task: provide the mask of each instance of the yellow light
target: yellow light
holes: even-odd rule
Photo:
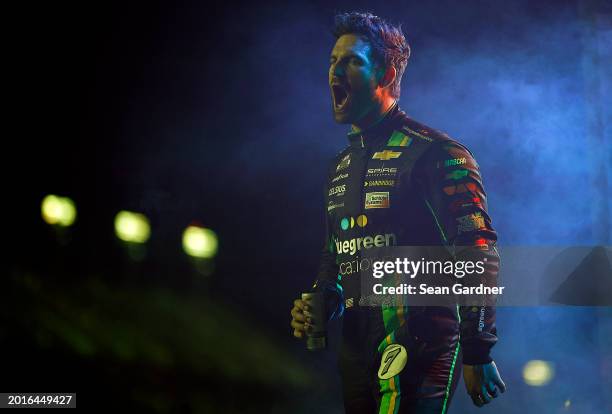
[[[564,404],[565,409],[569,409],[571,405],[571,400],[569,399],[567,399]]]
[[[188,226],[183,233],[183,249],[188,255],[199,258],[211,258],[216,255],[218,247],[218,242],[216,234],[212,230],[195,226]]]
[[[150,227],[148,219],[143,214],[126,211],[121,211],[116,215],[114,223],[116,235],[120,239],[127,242],[140,243],[144,243],[150,238]]]
[[[524,380],[528,385],[535,386],[543,386],[549,383],[552,379],[554,375],[554,368],[550,362],[539,360],[532,360],[525,365],[523,369],[523,376]]]
[[[54,195],[47,195],[43,200],[41,206],[41,211],[44,221],[50,224],[65,227],[71,226],[76,221],[76,208],[74,203],[69,197],[61,197]]]

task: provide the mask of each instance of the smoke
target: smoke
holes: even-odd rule
[[[593,242],[595,221],[590,201],[601,191],[607,192],[608,188],[593,188],[593,158],[598,151],[591,142],[588,115],[599,102],[592,102],[587,94],[582,52],[597,41],[599,51],[609,47],[610,31],[587,37],[584,21],[576,5],[569,3],[530,5],[526,2],[515,2],[511,5],[477,3],[468,8],[447,1],[432,6],[414,3],[388,5],[336,4],[333,10],[305,5],[261,10],[240,73],[249,79],[242,91],[248,129],[243,134],[238,161],[248,172],[247,176],[273,176],[281,172],[300,171],[315,164],[322,166],[300,180],[309,189],[321,188],[323,165],[346,144],[345,127],[333,124],[327,80],[328,54],[334,42],[329,29],[334,11],[363,8],[402,24],[412,46],[413,54],[403,81],[401,106],[415,119],[445,132],[469,146],[481,165],[494,223],[503,244],[569,244]],[[609,129],[604,122],[605,145],[609,148]],[[300,185],[293,189],[298,192],[304,188]]]
[[[159,141],[143,163],[143,176],[163,175],[163,160],[180,173],[186,196],[203,198],[200,189],[219,207],[217,226],[225,225],[225,249],[232,242],[244,267],[231,281],[233,302],[240,281],[275,287],[258,291],[258,304],[265,303],[271,313],[286,308],[286,292],[304,287],[312,280],[322,227],[324,178],[327,162],[346,145],[347,127],[333,123],[327,79],[328,59],[334,41],[329,31],[335,11],[367,10],[401,24],[413,51],[403,80],[400,106],[417,121],[446,132],[469,147],[481,166],[490,212],[502,245],[572,245],[610,242],[610,210],[604,200],[610,199],[611,124],[609,67],[612,53],[612,36],[607,11],[594,10],[575,1],[452,1],[425,2],[413,1],[393,2],[340,1],[296,4],[283,3],[238,7],[220,18],[226,23],[226,30],[213,31],[204,39],[195,28],[167,43],[164,58],[181,62],[176,77],[187,77],[177,84],[197,90],[188,96],[205,105],[188,102],[184,109],[167,102],[154,114],[173,113],[174,123],[166,121]],[[498,310],[500,341],[493,353],[510,387],[506,401],[495,402],[497,412],[558,412],[569,398],[575,413],[603,413],[600,362],[610,352],[603,347],[604,327],[611,319],[609,312],[593,309],[503,308]],[[545,359],[556,363],[556,378],[548,387],[535,389],[522,384],[520,368],[530,359]],[[451,412],[476,412],[460,387]],[[207,54],[194,53],[206,44]],[[178,53],[169,50],[183,44]]]

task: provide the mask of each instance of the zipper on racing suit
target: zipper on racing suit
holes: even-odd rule
[[[366,179],[366,174],[368,169],[369,163],[370,158],[372,153],[372,147],[366,149],[364,142],[363,135],[360,135],[361,146],[362,150],[362,154],[365,154],[364,162],[364,166],[360,174],[359,187],[360,199],[359,212],[358,216],[361,215],[365,215],[365,192],[363,185]],[[362,256],[360,251],[357,252],[359,267],[359,273],[361,278],[361,263]],[[358,235],[360,237],[364,237],[366,231],[364,227],[360,227]],[[359,300],[352,306],[359,307]],[[359,298],[361,298],[361,292],[359,292]],[[361,280],[360,283],[361,286]]]

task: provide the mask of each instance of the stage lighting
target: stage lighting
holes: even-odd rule
[[[183,250],[189,255],[198,258],[205,258],[207,259],[212,258],[216,255],[218,246],[217,236],[212,230],[192,225],[186,228],[183,234]]]
[[[549,383],[552,379],[554,375],[554,369],[552,364],[546,361],[538,360],[531,360],[524,366],[523,371],[523,376],[524,380],[528,385],[535,386],[543,386]]]
[[[43,219],[49,224],[64,227],[68,227],[72,225],[76,218],[76,208],[74,203],[69,197],[61,197],[54,195],[47,195],[43,200],[41,206],[41,211]]]
[[[138,243],[144,243],[150,238],[150,226],[147,217],[142,214],[126,211],[121,211],[116,215],[114,223],[116,235],[120,239],[127,242]]]

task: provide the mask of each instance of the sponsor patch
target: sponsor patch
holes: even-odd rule
[[[346,184],[342,184],[331,188],[329,189],[328,196],[333,196],[331,195],[339,196],[343,196],[345,193],[346,188]]]
[[[433,140],[433,139],[422,134],[409,128],[405,127],[404,127],[407,132],[429,142],[432,142]]]
[[[337,208],[345,207],[344,206],[344,202],[340,203],[329,202],[327,209],[328,213],[329,212]]]
[[[410,137],[398,131],[394,131],[387,143],[387,146],[391,146],[408,147],[412,142],[412,137]]]
[[[371,259],[367,258],[361,259],[357,258],[353,258],[349,261],[338,263],[339,274],[344,278],[349,276],[360,272],[369,269],[371,265]]]
[[[396,167],[384,167],[380,168],[369,168],[366,175],[369,176],[393,176],[397,174],[398,170]]]
[[[367,192],[365,200],[365,209],[384,208],[389,208],[390,204],[389,192]]]
[[[342,230],[347,230],[354,227],[355,222],[353,218],[354,217],[343,217],[340,223]]]
[[[350,153],[343,157],[342,159],[336,168],[336,171],[339,171],[348,168],[349,165],[351,160],[350,157],[351,154]]]
[[[475,192],[477,187],[475,183],[467,183],[463,184],[464,183],[461,184],[444,187],[443,190],[447,195],[451,196],[455,194],[456,193]]]
[[[396,239],[394,233],[388,233],[386,234],[379,234],[371,236],[358,237],[347,240],[343,240],[335,239],[335,245],[337,254],[344,254],[355,255],[355,253],[363,249],[367,249],[379,247],[391,246],[396,244]]]
[[[359,215],[357,218],[357,223],[359,227],[365,227],[367,224],[368,220],[366,215]]]
[[[394,186],[395,184],[395,180],[370,180],[364,182],[364,187],[381,186]]]
[[[459,180],[467,176],[468,174],[468,170],[462,169],[457,169],[459,170],[455,170],[450,173],[446,174],[445,179],[450,180]]]
[[[444,161],[444,165],[445,167],[449,167],[453,166],[462,165],[466,164],[466,158],[454,158],[456,159],[452,159],[446,160]]]
[[[352,217],[345,217],[341,219],[340,223],[340,227],[344,230],[348,230],[349,228],[353,228],[356,223],[359,227],[364,227],[367,223],[367,217],[364,215],[359,215],[356,220]]]
[[[480,202],[480,198],[478,197],[474,197],[472,198],[455,200],[449,205],[449,209],[451,212],[455,212],[461,209],[474,206],[475,207],[481,208],[482,206]]]
[[[399,374],[404,368],[407,362],[407,352],[405,347],[399,344],[390,344],[385,349],[381,357],[381,363],[378,372],[378,378],[382,380],[389,379]]]
[[[485,223],[484,218],[480,212],[475,213],[457,218],[458,225],[457,230],[458,234],[475,231],[485,228]]]
[[[486,239],[482,238],[478,238],[475,242],[475,246],[481,250],[489,250],[488,245]]]
[[[333,183],[338,181],[341,180],[348,178],[349,174],[347,173],[343,173],[345,174],[340,174],[332,179],[331,182]]]
[[[381,152],[375,152],[373,156],[372,155],[372,159],[377,159],[385,161],[387,160],[399,158],[402,154],[402,152],[396,152],[388,150],[385,150]]]

